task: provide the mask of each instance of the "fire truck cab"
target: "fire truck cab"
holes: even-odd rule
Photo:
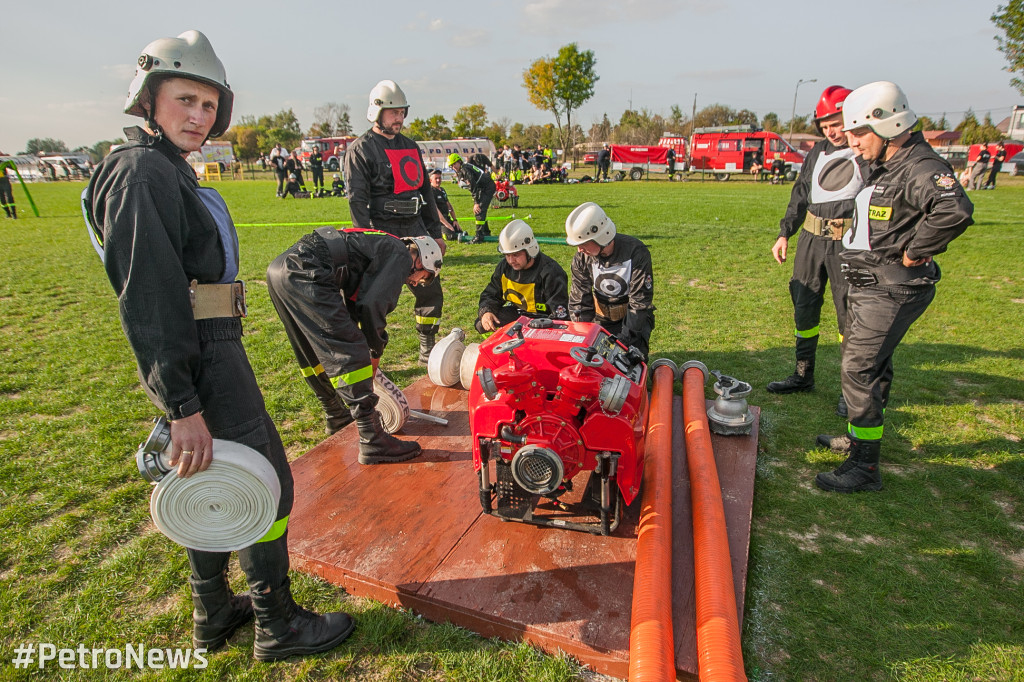
[[[318,146],[323,159],[325,170],[332,172],[337,172],[342,168],[345,150],[349,144],[355,140],[356,136],[343,136],[339,137],[307,138],[302,140],[299,154],[304,166],[308,164],[314,145]]]
[[[740,125],[704,128],[697,128],[691,138],[689,166],[692,172],[700,171],[714,174],[719,180],[726,181],[735,173],[749,173],[756,153],[760,152],[764,168],[769,168],[775,159],[781,158],[785,165],[786,179],[791,181],[795,179],[803,164],[804,154],[796,150],[778,134],[749,125]]]

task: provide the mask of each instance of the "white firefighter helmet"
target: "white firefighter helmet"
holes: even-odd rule
[[[437,275],[443,263],[443,258],[441,250],[436,241],[430,236],[420,236],[403,238],[406,243],[416,247],[424,269],[433,275]]]
[[[138,58],[135,77],[130,85],[125,107],[125,114],[148,118],[139,100],[154,76],[173,76],[202,82],[218,89],[220,97],[216,120],[210,132],[210,137],[216,137],[224,133],[230,125],[233,102],[233,94],[226,80],[226,72],[207,37],[199,31],[189,30],[174,38],[160,38],[147,45]]]
[[[607,246],[614,238],[616,234],[616,227],[600,206],[593,202],[586,202],[574,209],[566,219],[566,242],[572,246],[578,246],[592,240],[602,247]]]
[[[370,91],[367,118],[370,123],[377,123],[380,114],[383,109],[403,108],[407,110],[409,106],[407,99],[402,89],[392,80],[382,80]]]
[[[507,224],[502,230],[498,239],[498,252],[507,255],[512,254],[525,250],[530,259],[536,258],[539,253],[540,249],[531,227],[524,220],[516,219]]]
[[[843,105],[843,130],[847,131],[866,126],[882,139],[892,139],[912,130],[918,119],[910,108],[905,94],[896,84],[888,81],[878,81],[861,86],[848,95]]]

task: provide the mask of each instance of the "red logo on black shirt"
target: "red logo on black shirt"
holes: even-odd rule
[[[394,190],[396,194],[418,189],[424,185],[423,171],[418,149],[410,149],[394,150],[385,150],[391,165],[394,183]]]

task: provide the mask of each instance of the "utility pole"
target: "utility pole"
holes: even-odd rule
[[[806,83],[811,83],[816,82],[816,79],[807,80],[801,79],[797,82],[794,94],[793,108],[791,116],[788,142],[791,144],[791,138],[792,138],[795,115],[797,96],[798,90],[801,84]]]

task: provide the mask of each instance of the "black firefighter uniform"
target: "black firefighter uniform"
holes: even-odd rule
[[[841,271],[842,238],[852,223],[855,197],[864,185],[861,163],[853,150],[848,147],[838,148],[825,139],[815,144],[806,157],[801,173],[794,185],[786,214],[780,222],[779,237],[789,238],[799,230],[793,274],[789,286],[794,309],[796,360],[814,361],[819,337],[821,309],[823,304],[826,284],[830,284],[840,338],[845,333],[847,285]]]
[[[400,134],[391,139],[377,133],[371,128],[348,147],[345,156],[346,189],[353,227],[382,230],[398,237],[430,236],[435,239],[442,239],[442,232],[433,192],[420,190],[429,189],[426,170],[419,147],[410,139]],[[439,328],[443,305],[443,295],[440,276],[427,285],[409,288],[415,299],[414,313],[417,332],[433,336]]]
[[[567,274],[555,260],[541,252],[528,269],[517,271],[510,266],[504,258],[499,262],[488,284],[480,295],[478,317],[474,327],[481,333],[486,333],[481,326],[480,318],[487,312],[494,314],[502,327],[523,315],[534,317],[547,317],[558,320],[568,320],[568,299]]]
[[[569,314],[572,321],[597,322],[626,346],[638,348],[644,356],[648,356],[650,336],[655,325],[653,298],[653,270],[649,249],[638,239],[628,235],[616,234],[612,253],[605,257],[601,256],[591,257],[580,251],[575,254],[571,266],[571,284],[569,298]]]
[[[934,152],[918,131],[888,161],[873,164],[864,189],[857,195],[854,227],[844,236],[844,270],[850,285],[847,328],[843,344],[842,385],[849,409],[848,433],[852,439],[878,443],[882,437],[884,416],[893,377],[893,354],[898,344],[934,298],[936,285],[942,273],[934,261],[910,268],[901,265],[904,252],[910,260],[937,256],[972,223],[973,206],[948,163]]]

